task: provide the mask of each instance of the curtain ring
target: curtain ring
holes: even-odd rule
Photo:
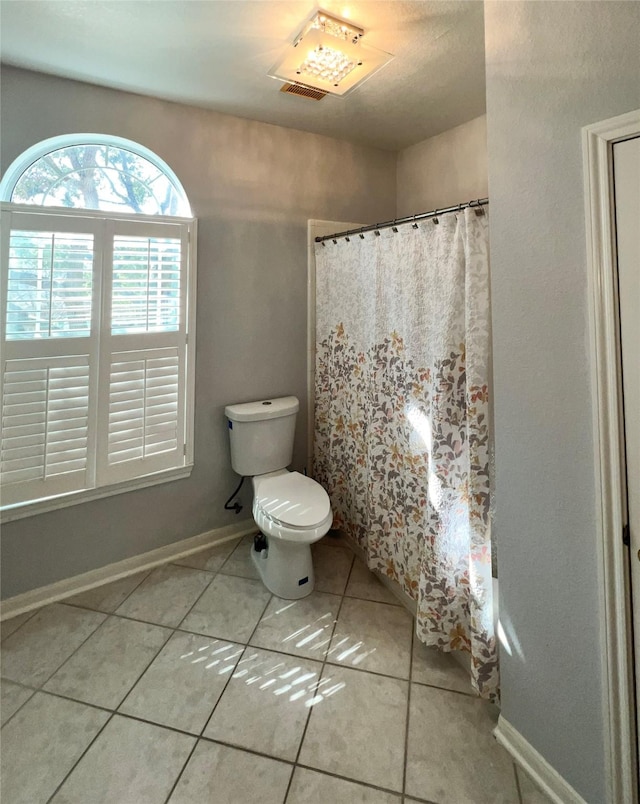
[[[323,247],[326,247],[326,244],[324,240],[322,240],[321,243]]]
[[[345,240],[346,242],[350,242],[350,238],[349,236],[345,236]]]
[[[336,238],[333,238],[332,240],[335,245],[337,245],[337,241],[338,242]]]
[[[378,237],[380,236],[380,231],[376,228],[374,231],[374,235]],[[376,224],[376,226],[379,226],[379,224]]]
[[[437,225],[438,224],[439,224],[438,214],[438,210],[436,208],[434,211],[434,215],[432,219],[432,222]]]
[[[395,233],[399,232],[398,231],[398,229],[396,225],[396,219],[394,219],[393,222],[392,231]]]
[[[413,218],[412,228],[414,229],[418,229],[419,228],[417,223],[415,219],[416,219],[416,215],[414,215]]]
[[[359,233],[359,235],[360,239],[364,239],[364,232],[363,234],[364,227],[362,227]]]

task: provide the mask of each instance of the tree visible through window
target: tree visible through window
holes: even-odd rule
[[[0,183],[0,198],[11,203],[3,205],[4,236],[0,247],[2,291],[1,367],[2,435],[0,470],[4,506],[13,506],[132,481],[154,482],[161,473],[190,467],[193,451],[193,345],[188,337],[195,320],[192,289],[195,269],[190,240],[195,226],[186,197],[174,173],[151,152],[133,143],[89,135],[70,143],[68,137],[46,142],[24,153],[8,170]]]
[[[145,158],[124,148],[106,144],[87,143],[66,146],[47,153],[27,168],[15,184],[10,200],[15,203],[156,215],[189,216],[190,212],[181,195],[165,172]]]

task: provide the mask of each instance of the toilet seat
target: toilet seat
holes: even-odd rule
[[[313,529],[325,521],[331,510],[329,496],[322,486],[312,479],[297,472],[286,472],[254,477],[254,509],[260,511],[274,523],[296,530]]]
[[[331,526],[333,518],[328,494],[316,481],[299,473],[284,470],[261,476],[253,476],[254,487],[253,516],[256,523],[263,533],[270,537],[300,544],[311,544],[326,534]]]

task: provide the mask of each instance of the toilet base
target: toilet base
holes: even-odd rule
[[[289,541],[285,542],[276,538],[271,539],[267,536],[267,549],[258,553],[254,548],[254,544],[250,546],[252,560],[257,569],[266,588],[275,595],[283,599],[294,600],[306,597],[314,590],[314,573],[311,552],[309,544],[296,544]]]

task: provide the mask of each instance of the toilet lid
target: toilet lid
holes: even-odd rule
[[[303,528],[315,526],[322,522],[330,513],[330,500],[325,490],[315,480],[296,472],[288,472],[283,474],[260,479],[255,488],[256,497],[255,502],[271,518],[290,526]]]

